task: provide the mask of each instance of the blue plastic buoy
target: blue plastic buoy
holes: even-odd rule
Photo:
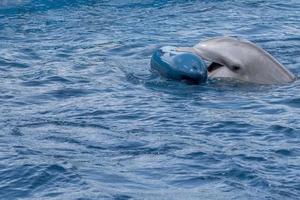
[[[160,75],[170,79],[177,80],[182,80],[194,83],[204,83],[207,79],[207,69],[204,63],[201,58],[194,54],[189,52],[180,52],[176,51],[177,47],[167,46],[159,49],[154,52],[152,56],[150,65],[152,70],[157,71]]]

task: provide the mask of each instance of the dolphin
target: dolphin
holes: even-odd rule
[[[216,38],[213,38],[199,43],[192,47],[179,47],[177,51],[186,51],[194,53],[211,63],[207,69],[209,78],[232,78],[248,82],[263,84],[273,84],[288,83],[295,80],[295,76],[270,54],[250,41],[237,39],[230,37],[220,37]]]

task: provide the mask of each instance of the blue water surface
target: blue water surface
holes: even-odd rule
[[[149,63],[153,50],[164,45],[179,46],[191,46],[202,40],[216,36],[234,36],[250,40],[267,50],[298,77],[300,72],[300,0],[180,0],[176,1],[158,0],[0,0],[0,199],[62,199],[66,200],[101,199],[266,199],[300,199],[300,80],[290,84],[266,86],[213,79],[203,85],[192,85],[164,79],[151,74]]]

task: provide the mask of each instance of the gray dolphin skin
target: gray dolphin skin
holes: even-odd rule
[[[209,74],[207,75],[211,78],[232,78],[244,81],[261,84],[273,84],[288,83],[294,81],[296,77],[271,55],[251,42],[246,40],[241,40],[230,37],[218,37],[201,42],[193,47],[188,47],[178,48],[179,51],[189,51],[195,53],[205,60],[212,62],[208,69]]]

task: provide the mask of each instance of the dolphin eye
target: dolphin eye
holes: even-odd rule
[[[234,65],[233,67],[232,65],[232,70],[235,71],[236,71],[240,70],[240,66]]]

